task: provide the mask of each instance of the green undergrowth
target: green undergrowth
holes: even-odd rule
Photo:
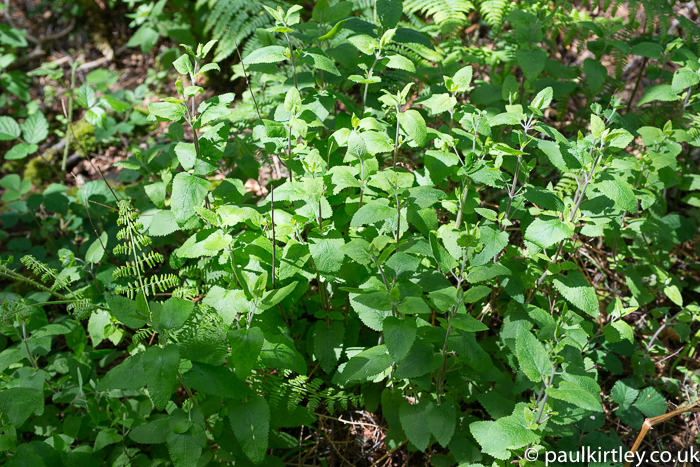
[[[95,75],[70,93],[76,125],[52,128],[74,150],[97,151],[100,143],[135,139],[137,129],[167,128],[144,144],[130,143],[127,158],[113,164],[111,175],[68,186],[64,179],[8,173],[2,179],[2,323],[0,327],[0,459],[7,465],[237,465],[281,466],[297,458],[301,426],[317,430],[318,414],[363,409],[384,421],[383,452],[418,451],[420,462],[451,466],[545,465],[524,458],[526,452],[630,448],[645,418],[666,414],[668,404],[689,405],[698,401],[698,227],[700,202],[697,27],[659,2],[643,8],[659,17],[657,30],[635,21],[639,4],[631,2],[629,17],[595,16],[566,2],[324,1],[264,8],[265,22],[231,71],[246,81],[245,93],[205,93],[204,84],[225,75],[224,58],[238,55],[232,41],[188,46],[173,63],[174,94],[150,100],[147,118],[140,110],[146,91],[114,91],[112,75]],[[17,160],[41,161],[36,145],[49,136],[49,125],[39,109],[31,114],[0,115],[0,140]],[[478,18],[483,43],[466,37],[467,18]],[[160,1],[137,34],[156,32]],[[573,62],[565,50],[574,46],[591,57]],[[625,64],[634,60],[639,72],[623,76]],[[671,31],[662,18],[671,13],[678,23]],[[326,465],[342,465],[331,450]],[[258,179],[261,196],[245,184]]]

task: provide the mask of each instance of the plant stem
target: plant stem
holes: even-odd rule
[[[542,416],[544,407],[545,407],[548,394],[547,394],[545,389],[544,397],[541,402],[541,404],[539,408],[539,412],[536,423],[539,425],[541,421]],[[552,365],[552,371],[549,380],[545,385],[546,387],[550,387],[553,381],[555,374],[556,369],[556,365]]]
[[[364,110],[365,108],[368,91],[368,89],[369,83],[365,83],[365,86],[363,94],[362,108],[362,112],[364,115]],[[377,63],[380,57],[379,53],[375,53],[375,59],[368,73],[368,79],[372,77],[372,74]]]
[[[677,125],[680,128],[685,111],[689,101],[692,89],[692,86],[691,86],[687,88],[686,93],[680,115],[679,114]]]
[[[78,62],[74,61],[71,65],[71,74],[70,89],[68,95],[68,108],[67,110],[68,114],[67,119],[66,138],[66,142],[63,155],[61,166],[61,171],[65,172],[68,154],[70,148],[71,134],[69,127],[72,123],[73,107],[73,90],[75,86],[75,78]]]
[[[391,288],[388,281],[386,276],[381,266],[378,261],[378,260],[374,255],[370,255],[370,258],[374,263],[377,267],[383,280],[387,292],[390,292]],[[397,313],[396,308],[392,303],[392,315],[397,317]],[[380,335],[380,339],[381,341],[381,337]]]
[[[459,230],[462,220],[464,207],[466,203],[468,193],[470,184],[469,178],[467,178],[467,183],[464,189],[456,220],[455,223],[455,229]]]
[[[456,316],[457,308],[456,304],[448,313],[448,325],[442,351],[443,357],[443,364],[438,370],[436,382],[436,393],[438,405],[440,404],[440,397],[442,393],[443,381],[446,371],[448,340],[451,334],[452,326],[451,319]],[[462,287],[462,283],[464,279],[464,272],[467,258],[466,249],[463,254],[462,263],[459,276],[457,278],[456,290],[459,291]]]
[[[573,222],[584,197],[587,187],[592,179],[595,170],[602,156],[602,141],[601,143],[601,149],[590,171],[586,176],[583,185],[579,187],[580,189],[575,197],[575,206],[568,221]],[[556,263],[557,260],[563,249],[563,245],[566,239],[560,240],[560,242],[552,262],[547,264],[542,274],[535,284],[539,287],[547,274],[549,264]]]
[[[274,290],[276,287],[275,280],[276,258],[276,240],[274,218],[274,185],[271,184],[271,188],[270,192],[271,196],[271,224],[273,237],[272,246],[272,286]]]
[[[291,143],[292,129],[290,124],[288,134],[288,138],[287,159],[291,159]],[[288,178],[289,176],[289,180],[293,185],[293,174],[291,169],[288,165],[287,168],[289,173]]]
[[[197,132],[194,127],[196,116],[196,97],[194,94],[191,98],[191,105],[192,109],[190,115],[190,120],[189,122],[193,133],[193,137],[196,154],[198,159],[200,156],[200,149],[199,145]],[[192,86],[196,86],[196,74],[198,70],[198,63],[196,59],[194,62],[194,69],[190,76]]]
[[[643,74],[645,69],[648,58],[646,57],[645,57],[642,64],[641,69],[639,72],[636,82],[626,109],[626,113],[630,111],[634,97],[635,96]]]
[[[296,70],[294,54],[294,48],[292,43],[287,33],[284,33],[286,40],[287,40],[290,51],[290,57],[293,70],[293,74],[295,89],[296,87],[298,91],[297,71]]]
[[[63,300],[67,301],[71,300],[67,297],[47,287],[42,284],[13,271],[3,265],[0,265],[0,275],[16,280],[24,282],[33,286],[45,292],[47,292]]]
[[[395,194],[396,207],[397,211],[397,221],[396,242],[396,250],[398,253],[399,247],[400,236],[401,218],[401,214],[400,212],[401,206],[400,206],[398,194]]]
[[[509,199],[504,217],[504,221],[501,226],[501,230],[505,230],[505,221],[510,219],[509,218],[513,199],[515,195],[517,184],[518,176],[522,159],[522,154],[519,154],[517,160],[516,167],[510,189],[508,193]],[[528,134],[527,134],[530,129],[534,115],[523,125],[523,138],[519,150],[521,153],[528,143],[527,138],[529,138]]]
[[[396,105],[396,118],[397,116],[396,130],[395,141],[393,153],[393,169],[396,173],[397,154],[399,142],[399,130],[400,124],[399,120],[400,110],[400,105]]]
[[[247,72],[243,63],[243,60],[239,50],[235,36],[229,28],[229,32],[231,33],[234,43],[234,45],[238,54],[241,65],[246,83],[251,95],[259,120],[263,120],[262,119],[258,106],[255,96],[252,89],[252,85],[250,83]]]
[[[192,402],[194,406],[198,406],[198,403],[195,398],[191,390],[185,383],[182,376],[181,372],[178,370],[177,374],[180,382],[182,386],[185,390],[189,398]],[[212,428],[208,422],[205,417],[204,422],[207,430],[214,436],[214,432]]]
[[[359,207],[361,208],[363,204],[363,198],[365,183],[365,172],[364,161],[362,156],[359,157],[361,169],[361,181],[360,194]]]
[[[38,366],[31,353],[27,340],[26,327],[24,323],[21,324],[21,325],[23,337],[23,342],[24,342],[27,353],[30,363],[35,370],[39,370]]]

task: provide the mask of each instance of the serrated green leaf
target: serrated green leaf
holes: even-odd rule
[[[433,346],[421,340],[417,339],[411,348],[408,354],[397,366],[394,376],[398,379],[417,378],[436,370],[443,363],[443,357],[440,353],[436,353]]]
[[[98,451],[109,445],[118,443],[123,440],[123,436],[117,432],[116,428],[104,428],[97,433],[93,447],[93,452]]]
[[[428,100],[421,102],[426,108],[430,109],[432,115],[438,115],[444,112],[449,111],[453,109],[457,103],[457,99],[447,94],[438,94],[431,96]]]
[[[171,210],[165,211],[158,211],[154,216],[153,220],[150,225],[148,231],[149,235],[154,236],[164,236],[179,230],[181,230],[177,223]]]
[[[195,304],[190,301],[177,297],[172,297],[165,301],[156,328],[159,330],[166,330],[173,331],[181,328],[189,317],[194,309]]]
[[[263,333],[259,327],[252,327],[249,329],[241,329],[229,331],[227,335],[228,342],[230,346],[231,360],[238,378],[242,379],[248,376],[255,367],[265,339]]]
[[[430,431],[426,421],[428,414],[428,402],[423,398],[417,404],[413,405],[406,401],[402,402],[399,408],[399,417],[401,425],[409,440],[419,451],[425,451],[429,445],[430,439]]]
[[[564,202],[553,192],[540,187],[528,186],[523,196],[527,200],[545,209],[554,211],[563,212],[565,208]]]
[[[526,79],[531,82],[539,76],[544,69],[547,57],[547,55],[542,49],[537,49],[530,51],[523,49],[518,49],[516,52],[516,59]]]
[[[600,62],[590,58],[584,59],[584,71],[589,88],[594,93],[601,91],[607,78],[607,69]]]
[[[592,317],[598,317],[599,313],[599,309],[597,297],[594,289],[579,271],[570,271],[567,276],[558,275],[554,277],[553,282],[554,286],[570,304]]]
[[[484,265],[491,261],[508,243],[508,233],[500,231],[501,230],[490,226],[483,226],[481,229],[481,236],[480,241],[484,243],[483,249],[476,255],[474,257],[471,262],[472,266],[479,266]]]
[[[96,95],[94,89],[89,85],[85,82],[75,93],[75,98],[77,103],[84,108],[89,109],[96,104]]]
[[[399,122],[401,127],[414,141],[419,146],[424,146],[427,140],[427,126],[421,114],[415,110],[410,109],[399,114]]]
[[[558,219],[552,219],[544,220],[538,217],[527,228],[524,235],[525,239],[534,243],[542,248],[547,248],[560,242],[560,241],[573,235],[574,231],[565,223]]]
[[[326,322],[321,320],[316,323],[314,333],[314,354],[318,360],[321,367],[326,373],[330,373],[334,369],[338,362],[342,352],[345,333],[345,325],[340,321],[332,321],[329,327]]]
[[[134,441],[140,444],[156,444],[165,443],[170,430],[169,425],[170,421],[169,418],[160,418],[145,424],[134,427],[130,430],[128,436]]]
[[[417,326],[414,318],[409,318],[401,319],[391,316],[384,319],[383,329],[386,346],[391,356],[396,363],[401,362],[409,352],[415,340],[417,332]]]
[[[458,86],[456,92],[462,93],[468,91],[471,84],[473,73],[473,69],[471,65],[469,65],[460,69],[452,78],[453,82]]]
[[[195,207],[201,206],[207,195],[210,186],[210,182],[205,179],[181,172],[176,175],[173,181],[172,198],[171,205],[174,218],[178,223],[182,224],[196,214]]]
[[[168,453],[173,462],[173,465],[177,467],[196,467],[201,459],[201,454],[206,442],[206,438],[204,424],[204,419],[201,412],[198,407],[195,407],[187,413],[181,409],[177,409],[172,412],[169,422],[169,432],[166,439]]]
[[[15,387],[13,388],[4,388],[0,393],[0,412],[6,415],[10,423],[17,428],[21,426],[32,414],[41,415],[44,410],[44,399],[42,391],[37,389],[26,387]]]
[[[388,352],[386,345],[379,345],[366,350],[352,357],[343,368],[342,373],[338,375],[338,383],[345,384],[352,382],[363,382],[368,381],[391,366],[394,361]]]
[[[543,110],[550,106],[553,96],[553,91],[551,87],[547,87],[539,92],[531,102],[530,106],[540,110]]]
[[[286,60],[285,52],[285,48],[280,46],[268,46],[258,49],[256,49],[243,59],[243,64],[248,65],[262,63],[277,63]]]
[[[340,76],[339,70],[337,69],[333,60],[327,56],[325,52],[318,48],[313,47],[303,50],[304,56],[308,56],[312,59],[314,68],[322,70],[338,76]]]
[[[604,329],[604,335],[606,339],[612,343],[619,342],[622,340],[627,340],[631,343],[635,342],[634,341],[634,335],[633,330],[630,325],[623,321],[617,321],[612,323]]]
[[[20,125],[12,118],[8,116],[0,116],[0,140],[11,140],[15,139],[19,137],[21,133]]]
[[[168,102],[157,102],[155,103],[149,103],[148,106],[149,112],[160,119],[167,121],[178,121],[186,115],[187,111],[183,104]]]
[[[639,107],[647,103],[656,101],[669,102],[677,101],[679,98],[677,94],[673,90],[671,85],[665,84],[646,87],[645,90],[644,95],[636,105]]]
[[[667,405],[665,399],[654,388],[648,387],[642,390],[634,404],[634,407],[641,411],[645,416],[650,418],[659,416],[665,414],[667,410]]]
[[[312,19],[319,23],[326,23],[330,21],[331,15],[331,10],[329,4],[327,0],[319,0],[315,5],[312,14]]]
[[[364,54],[370,55],[374,53],[374,49],[379,47],[379,42],[374,38],[365,34],[361,34],[348,38],[348,41]]]
[[[106,294],[106,299],[111,314],[120,322],[133,329],[137,329],[143,326],[146,322],[141,318],[144,318],[137,310],[136,302],[125,297],[111,294]]]
[[[268,435],[270,420],[270,410],[267,402],[263,396],[253,396],[244,401],[233,400],[228,403],[228,412],[231,427],[246,456],[252,460],[255,464],[259,464],[264,459],[266,451],[268,447]]]
[[[145,371],[142,362],[144,354],[140,353],[129,357],[109,371],[100,381],[97,386],[98,391],[108,391],[112,389],[140,389],[146,385]]]
[[[352,227],[360,227],[369,224],[374,224],[381,221],[385,221],[387,218],[396,216],[396,209],[388,206],[388,200],[384,199],[379,199],[377,200],[373,200],[361,207],[353,216],[350,225]]]
[[[446,399],[439,405],[429,400],[427,412],[427,420],[428,428],[440,445],[446,448],[452,439],[455,431],[456,423],[456,416],[457,410],[454,401]]]
[[[546,389],[546,394],[553,398],[565,401],[587,410],[598,412],[604,412],[600,400],[600,396],[594,395],[576,384],[568,381],[562,381],[557,388],[550,387]]]
[[[457,262],[449,253],[446,249],[439,244],[436,232],[431,231],[428,238],[430,246],[430,250],[434,259],[435,259],[441,271],[446,274],[450,271],[458,266]]]
[[[266,334],[260,353],[260,359],[267,366],[281,370],[286,369],[292,370],[301,375],[306,375],[306,362],[303,356],[297,350],[293,342],[285,336],[280,335]]]
[[[614,386],[611,392],[611,396],[614,401],[622,406],[630,406],[635,400],[639,394],[639,390],[633,388],[623,381],[617,381]]]
[[[387,68],[398,69],[409,72],[415,73],[415,66],[411,60],[401,55],[397,54],[392,55],[388,56],[388,61],[386,64]]]
[[[520,365],[519,367],[532,382],[541,382],[543,377],[547,379],[551,377],[552,365],[547,352],[543,344],[529,331],[521,330],[516,337],[516,354]]]
[[[475,286],[468,289],[463,295],[463,299],[465,303],[474,303],[488,296],[491,292],[491,288],[483,285]]]
[[[93,264],[99,263],[102,259],[104,255],[104,248],[103,246],[107,244],[108,237],[106,232],[103,232],[100,236],[100,238],[93,241],[88,250],[85,257],[86,262]]]
[[[637,44],[631,49],[630,53],[635,55],[639,55],[647,58],[654,59],[661,59],[661,55],[663,52],[663,48],[660,44],[652,42],[642,42]]]
[[[159,410],[163,410],[170,400],[177,377],[177,373],[180,361],[180,357],[179,347],[174,344],[169,344],[163,348],[155,346],[149,347],[143,355],[143,366],[145,370],[145,382],[154,405]]]
[[[618,209],[634,212],[636,209],[636,204],[637,200],[631,186],[623,180],[619,179],[615,179],[613,180],[606,180],[600,181],[594,185],[597,188],[608,198],[612,200]]]
[[[248,397],[253,394],[252,390],[243,382],[235,376],[231,370],[222,366],[215,366],[193,361],[191,369],[186,372],[183,376],[183,380],[189,387],[204,393],[226,398],[237,399]]]
[[[672,92],[679,93],[700,83],[700,75],[688,67],[682,67],[675,72],[672,79]]]
[[[534,444],[540,442],[540,436],[528,427],[528,423],[524,420],[523,411],[524,404],[517,404],[512,416],[502,417],[495,421],[482,421],[472,422],[469,427],[472,434],[481,447],[483,452],[501,460],[508,460],[511,456],[509,450],[521,448],[529,444]]]
[[[190,60],[188,55],[182,55],[172,63],[177,72],[182,75],[186,75],[192,73],[193,69],[192,64]]]
[[[377,15],[381,24],[384,29],[388,29],[395,28],[400,20],[403,12],[402,0],[377,0],[376,5]]]
[[[485,331],[489,329],[487,326],[470,315],[466,314],[458,314],[449,320],[449,322],[453,328],[458,329],[465,332],[471,332],[473,333],[478,332]]]
[[[49,125],[44,115],[40,112],[35,112],[35,113],[26,118],[22,125],[21,124],[24,139],[26,143],[33,144],[37,144],[45,140],[49,133]]]
[[[594,138],[599,139],[601,138],[605,129],[605,124],[601,118],[594,114],[591,114],[591,133]]]

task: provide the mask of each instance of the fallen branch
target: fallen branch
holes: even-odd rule
[[[629,452],[636,453],[648,431],[655,425],[663,422],[678,415],[691,412],[695,413],[700,412],[700,408],[697,407],[699,403],[697,402],[687,407],[683,407],[663,415],[656,417],[645,419],[641,430],[633,446]],[[624,467],[629,467],[631,462],[627,461]],[[626,455],[624,459],[628,459]]]

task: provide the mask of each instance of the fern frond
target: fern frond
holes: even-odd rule
[[[21,262],[45,283],[51,280],[56,280],[58,275],[58,271],[39,261],[31,255],[26,255],[21,258]]]
[[[144,255],[142,255],[131,261],[127,261],[125,265],[119,267],[113,271],[113,276],[116,280],[121,277],[138,276],[139,271],[144,271],[146,267],[153,268],[157,265],[155,264],[164,262],[164,257],[159,253],[152,251]]]
[[[16,300],[4,300],[0,305],[0,312],[2,323],[8,326],[12,326],[15,322],[15,320],[20,321],[27,320],[34,313],[35,306],[25,299],[21,298]]]
[[[558,182],[554,188],[554,192],[560,197],[562,198],[573,195],[578,187],[578,183],[576,179],[576,175],[570,172],[562,175],[562,178]]]
[[[177,287],[172,293],[172,296],[181,298],[192,301],[199,295],[199,289],[195,287],[187,286]]]
[[[510,12],[512,2],[508,2],[505,0],[481,0],[479,3],[479,11],[485,22],[492,28],[500,28],[506,15]]]
[[[89,317],[98,307],[93,301],[87,298],[82,298],[82,297],[67,305],[67,310],[71,312],[79,319],[84,319]]]
[[[132,337],[132,344],[136,346],[147,339],[151,337],[153,333],[152,329],[148,328],[142,328],[134,333]]]
[[[215,0],[208,2],[202,1],[197,3],[197,11],[210,7],[204,27],[204,34],[210,34],[212,39],[218,40],[213,61],[217,62],[226,59],[235,51],[235,42],[241,47],[254,33],[256,29],[270,26],[273,22],[273,18],[266,13],[262,5],[266,5],[274,9],[278,6],[284,6],[285,2],[281,0],[263,0],[262,2],[245,0]]]
[[[38,260],[31,255],[26,255],[21,258],[21,262],[36,275],[39,276],[42,282],[47,283],[53,280],[53,283],[50,288],[53,292],[63,289],[66,290],[70,295],[72,292],[69,287],[73,281],[70,277],[70,274],[64,271],[59,272],[56,270],[51,268],[46,264]]]
[[[474,10],[474,6],[472,2],[468,0],[406,0],[404,3],[404,11],[408,14],[413,14],[418,13],[432,19],[433,21],[441,26],[448,26],[457,27],[466,24],[468,13]]]
[[[143,279],[144,288],[154,296],[158,291],[163,292],[170,288],[176,287],[180,282],[179,278],[173,274],[165,274],[161,275],[155,275]],[[137,293],[142,290],[140,284],[131,284],[133,285],[121,286],[122,285],[116,287],[116,293],[126,295],[130,298],[133,299]]]

